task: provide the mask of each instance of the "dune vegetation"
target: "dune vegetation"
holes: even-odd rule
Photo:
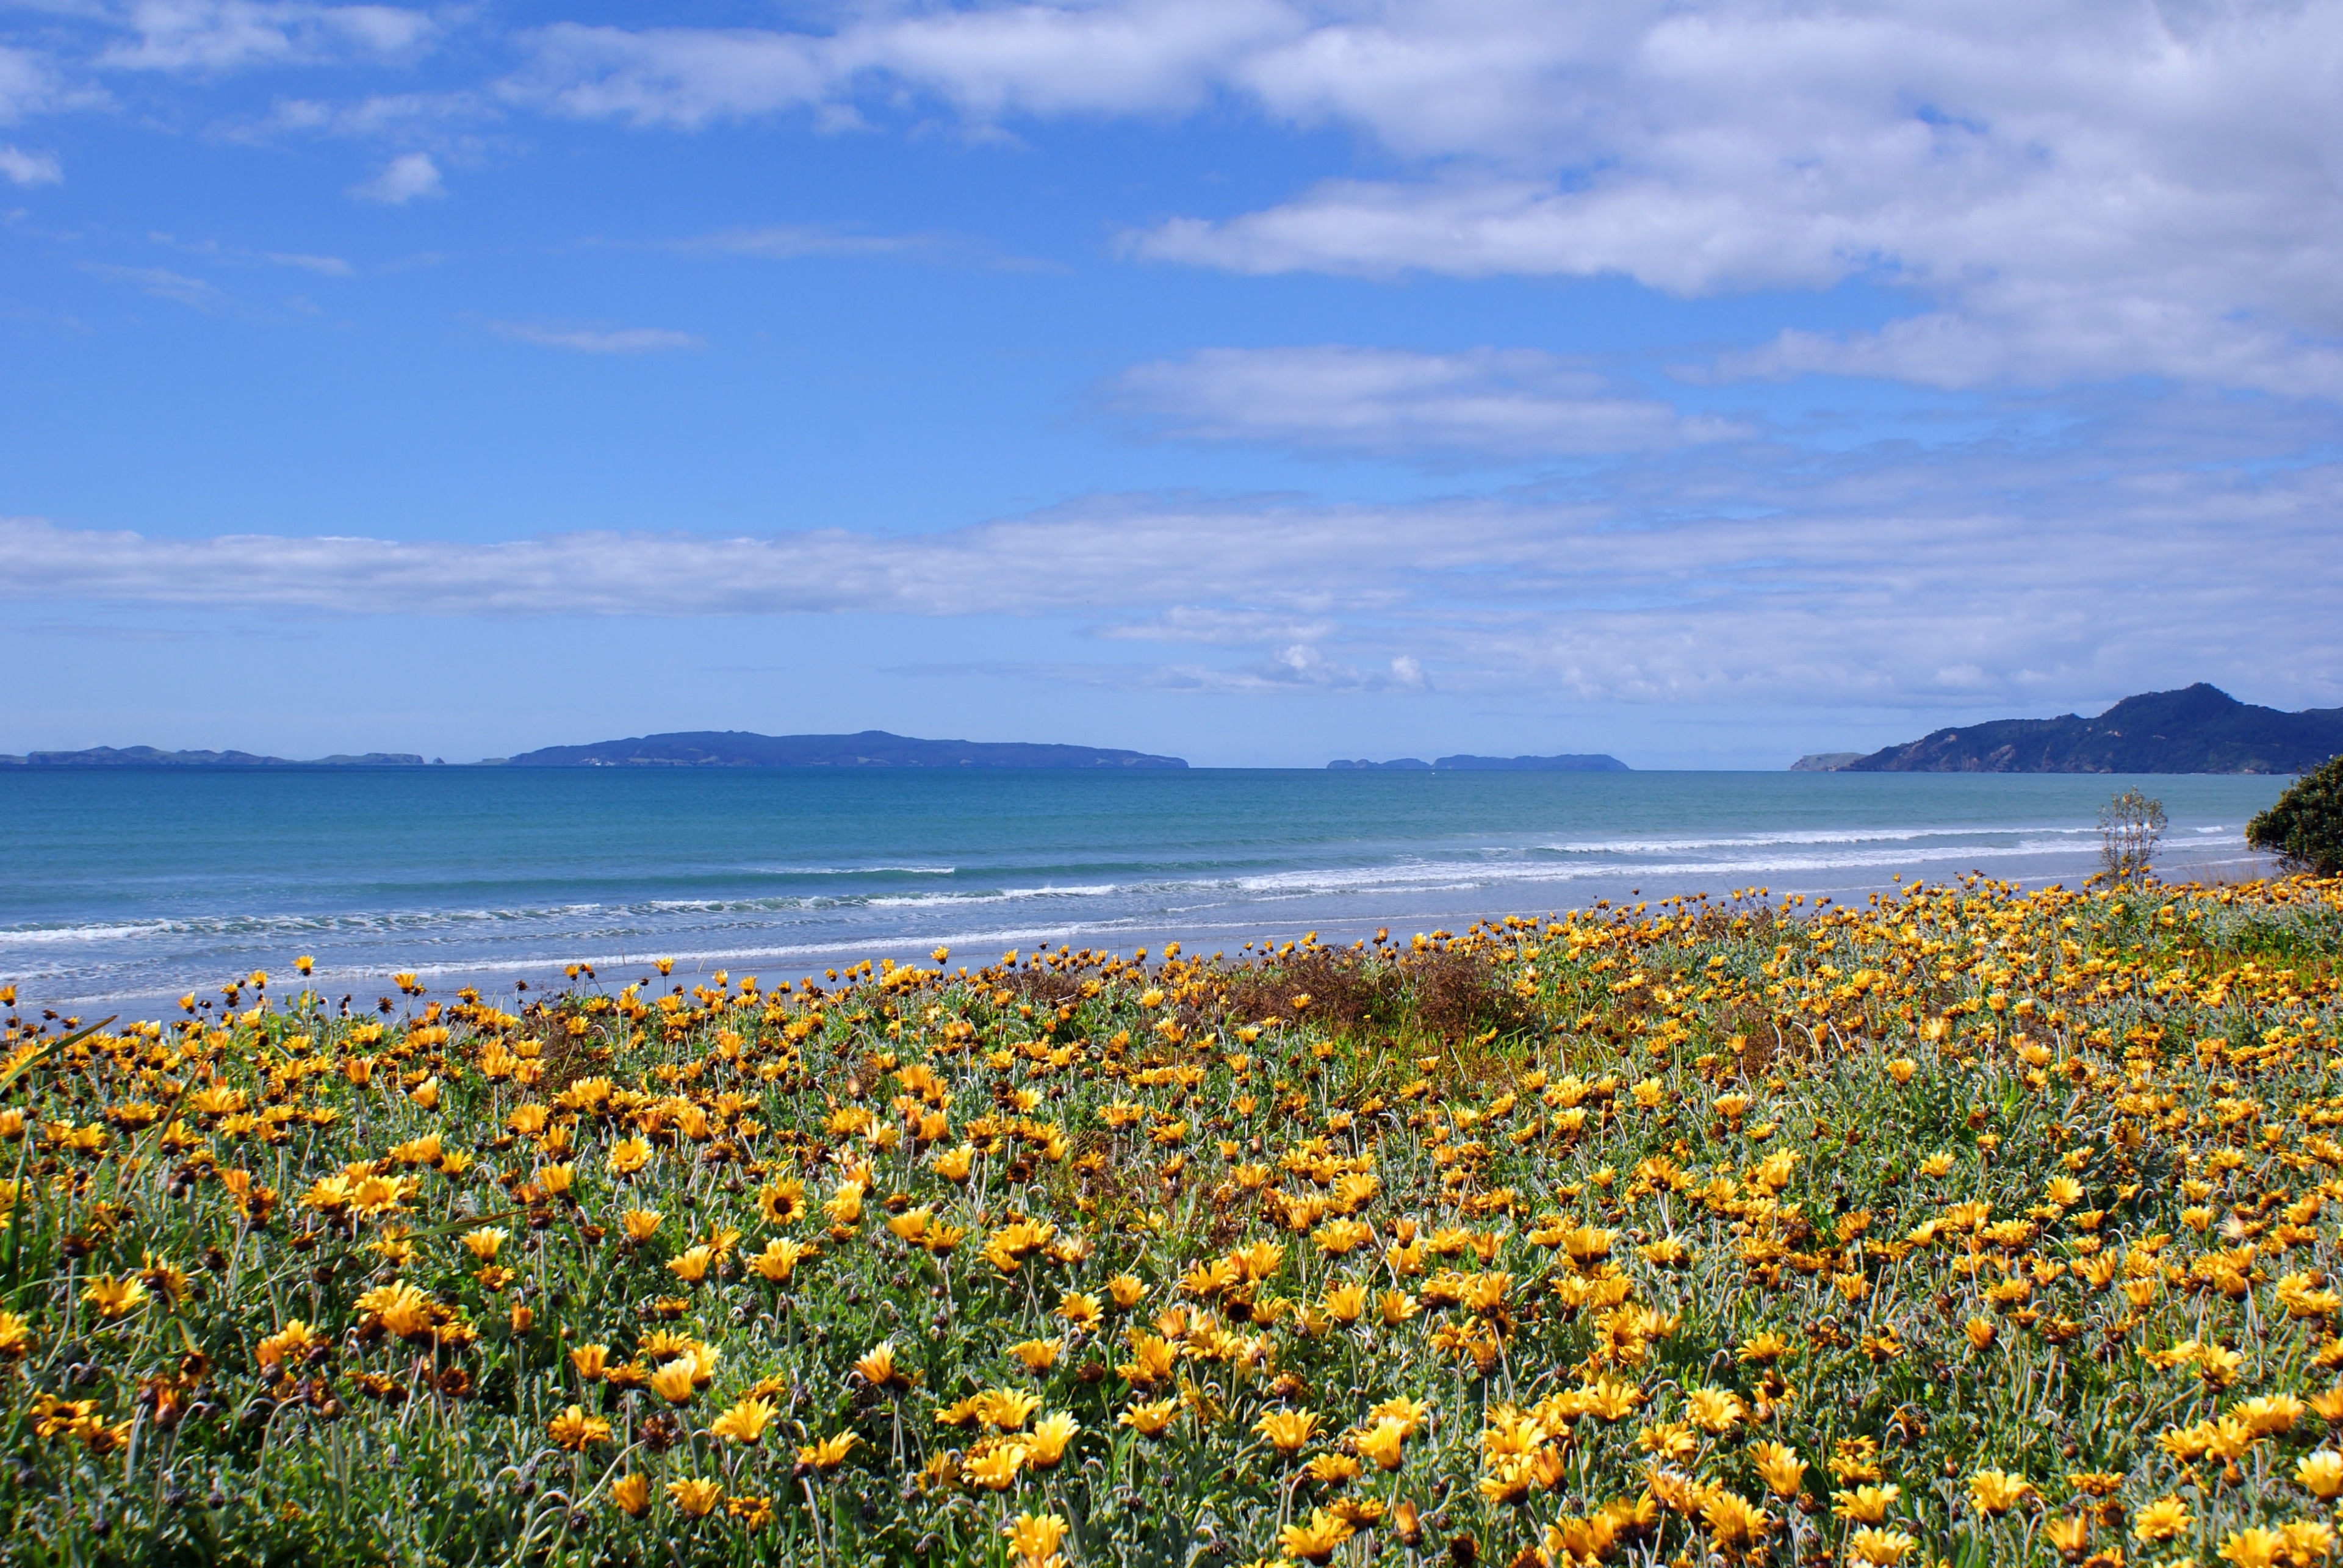
[[[1279,942],[1226,957],[1045,950],[973,967],[867,965],[793,983],[578,971],[564,995],[430,995],[409,975],[380,1009],[345,1015],[292,974],[249,976],[146,1024],[12,1017],[0,1049],[0,1497],[10,1563],[2322,1563],[2343,1479],[2338,959],[2343,883],[2299,879],[2237,887],[2020,891],[1973,879],[1832,909],[1745,891],[1342,947]]]

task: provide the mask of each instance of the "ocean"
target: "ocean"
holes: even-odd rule
[[[2163,866],[2231,876],[2254,869],[2241,830],[2288,781],[2267,778],[1723,773],[1529,774],[1199,769],[1182,772],[419,769],[0,771],[7,846],[0,871],[0,975],[31,1005],[148,1018],[258,968],[288,983],[296,954],[315,955],[318,989],[370,1004],[396,970],[414,970],[432,992],[558,983],[567,964],[589,963],[606,979],[672,956],[679,979],[724,967],[772,983],[868,957],[922,960],[939,944],[970,960],[1035,944],[1237,951],[1255,938],[1350,940],[1387,925],[1396,935],[1619,900],[1754,888],[1835,896],[1966,873],[2076,885],[2096,867],[2096,809],[2128,783],[2161,799],[2171,819]]]

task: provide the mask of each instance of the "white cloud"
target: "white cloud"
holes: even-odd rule
[[[1309,447],[1385,453],[1460,451],[1513,457],[1613,452],[1674,446],[1743,433],[1723,420],[1684,417],[1665,403],[1622,394],[1608,379],[1581,364],[1536,351],[1483,348],[1445,355],[1328,346],[1257,349],[1215,348],[1134,367],[1119,377],[1112,387],[1118,407],[1145,417],[1168,434],[1193,439],[1252,440]]]
[[[1112,496],[982,525],[910,536],[820,529],[725,538],[692,533],[569,533],[496,544],[251,535],[186,538],[80,531],[30,518],[0,524],[0,595],[45,603],[78,600],[350,615],[699,617],[820,614],[1033,618],[1100,631],[1123,646],[1182,641],[1217,652],[1153,665],[1111,661],[1063,678],[1230,691],[1301,689],[1533,692],[1583,700],[1920,707],[1949,701],[2051,711],[2139,689],[2212,679],[2298,705],[2343,702],[2343,559],[2333,548],[2333,519],[2343,508],[2343,463],[2219,455],[2268,411],[2207,401],[2112,411],[2113,437],[2053,450],[1988,438],[1966,447],[1821,457],[1759,472],[1708,447],[1678,448],[1629,462],[1602,505],[1521,498],[1369,507]]]
[[[139,0],[130,8],[128,25],[136,37],[116,44],[99,55],[100,65],[124,69],[214,74],[256,66],[302,65],[410,56],[433,37],[437,25],[423,11],[376,5],[323,5],[298,0]]]
[[[1588,276],[1621,272],[1654,287],[1689,296],[1739,288],[1826,286],[1876,263],[1876,256],[1848,253],[1827,224],[1802,225],[1791,216],[1756,212],[1755,193],[1658,190],[1564,194],[1538,182],[1452,177],[1426,183],[1330,181],[1292,204],[1221,222],[1181,217],[1129,240],[1136,256],[1262,274],[1317,270],[1383,276],[1417,269],[1472,277],[1514,274]]]
[[[1267,0],[1125,0],[1107,5],[1021,5],[877,15],[828,35],[745,29],[645,29],[558,24],[531,35],[532,62],[508,86],[514,95],[578,116],[682,126],[817,106],[875,77],[891,77],[939,94],[968,115],[1165,113],[1191,108],[1209,95],[1233,57],[1298,32],[1301,19],[1292,7]]]
[[[885,673],[926,677],[986,675],[1128,691],[1157,691],[1223,696],[1250,696],[1290,693],[1299,690],[1356,692],[1428,689],[1416,661],[1403,657],[1391,659],[1389,672],[1330,658],[1314,647],[1299,644],[1278,648],[1264,658],[1236,666],[1211,666],[1190,663],[1148,665],[1128,662],[1090,663],[1044,663],[990,660],[892,666]]]
[[[1098,636],[1112,639],[1234,646],[1321,642],[1337,634],[1337,623],[1322,617],[1298,616],[1290,610],[1274,611],[1181,605],[1173,605],[1145,619],[1119,621],[1098,628]]]
[[[205,310],[217,309],[227,302],[225,296],[208,281],[157,267],[137,267],[89,262],[83,269],[96,276],[138,287],[147,295]]]
[[[36,50],[0,43],[0,126],[32,116],[68,109],[98,107],[107,102],[105,93],[85,85],[69,85],[61,75],[55,59]]]
[[[581,117],[625,119],[636,124],[695,126],[715,119],[762,114],[814,103],[826,93],[830,76],[814,38],[763,32],[669,29],[639,31],[563,23],[545,28],[531,37],[531,65],[508,89],[516,98],[544,102],[560,112]]]
[[[0,124],[14,120],[40,106],[50,93],[50,76],[44,58],[23,48],[0,45]]]
[[[301,253],[256,251],[224,246],[216,240],[187,241],[167,232],[156,231],[146,236],[154,244],[178,252],[231,264],[286,266],[326,276],[345,277],[353,276],[356,270],[347,259],[333,256]]]
[[[456,90],[380,94],[343,101],[307,97],[279,96],[272,101],[265,114],[235,116],[215,125],[213,134],[229,141],[260,142],[286,134],[313,134],[381,140],[438,150],[478,151],[481,142],[469,127],[499,116],[501,106],[478,91]]]
[[[2343,45],[2343,14],[2331,5],[2214,5],[2181,11],[2082,2],[2030,7],[1651,6],[1579,27],[1519,28],[1519,55],[1495,70],[1458,45],[1474,23],[1415,12],[1321,30],[1308,45],[1252,67],[1262,102],[1300,120],[1349,121],[1439,166],[1426,180],[1333,183],[1279,206],[1222,222],[1174,221],[1139,239],[1141,253],[1252,271],[1617,274],[1678,295],[1828,285],[1865,276],[1906,287],[1936,309],[1879,333],[1787,340],[1734,369],[1818,369],[1956,386],[2100,379],[2141,373],[2285,391],[2343,392],[2334,343],[2343,315],[2322,280],[2343,257],[2343,198],[2328,172],[2332,70]]]
[[[407,153],[393,158],[374,178],[350,189],[353,196],[387,205],[403,205],[420,197],[436,197],[444,194],[441,173],[432,157],[425,153]]]
[[[1396,177],[1332,182],[1255,213],[1175,218],[1131,237],[1135,255],[1243,271],[1620,276],[1681,296],[1830,286],[1866,277],[1910,290],[1924,314],[1875,333],[1788,339],[1725,365],[1736,375],[1826,370],[1958,386],[2162,376],[2206,384],[2341,395],[2343,191],[2334,179],[2334,85],[2343,54],[2343,9],[2328,0],[2213,0],[2185,5],[2106,0],[1924,7],[1890,0],[1824,7],[1804,0],[1636,0],[1599,7],[1549,0],[1101,0],[861,14],[833,33],[558,26],[538,32],[510,94],[570,114],[676,126],[799,108],[931,97],[980,122],[1013,116],[1182,114],[1232,98],[1284,125],[1359,131],[1402,163]]]
[[[674,242],[669,247],[679,254],[703,256],[736,256],[774,260],[791,260],[813,257],[860,256],[896,254],[927,248],[934,244],[932,237],[916,235],[859,235],[805,226],[778,225],[734,229]]]
[[[1694,379],[1782,377],[1808,373],[1886,378],[1948,389],[1978,388],[2012,381],[2040,386],[2075,378],[2108,380],[2147,372],[2200,384],[2254,388],[2292,396],[2331,398],[2343,394],[2343,345],[2146,296],[2109,297],[2080,282],[2033,290],[2031,298],[2005,303],[1992,288],[1969,290],[1961,311],[1936,311],[1892,321],[1875,331],[1825,334],[1788,329],[1755,349],[1721,354],[1713,367],[1685,367],[1682,373]]]
[[[298,253],[256,253],[254,258],[273,265],[291,267],[327,276],[345,277],[354,275],[354,268],[347,260],[336,256]]]
[[[633,354],[702,347],[704,340],[696,335],[673,330],[651,328],[599,329],[496,322],[488,325],[498,336],[538,346],[599,354]]]
[[[62,167],[55,156],[25,152],[12,145],[0,144],[0,177],[22,186],[60,183],[63,177]]]

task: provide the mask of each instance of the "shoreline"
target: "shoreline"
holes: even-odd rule
[[[571,964],[588,970],[608,990],[642,980],[659,960],[673,960],[674,972],[659,985],[707,985],[718,970],[773,985],[860,963],[927,964],[939,945],[952,949],[954,962],[990,963],[1002,945],[1021,950],[1064,945],[1126,956],[1141,950],[1155,955],[1174,941],[1188,957],[1242,956],[1243,946],[1298,940],[1308,930],[1324,945],[1347,947],[1387,928],[1395,940],[1510,916],[1554,920],[1623,898],[1589,890],[1589,896],[1564,905],[1502,907],[1494,900],[1473,912],[1350,914],[1279,922],[1269,901],[1255,905],[1262,919],[1113,925],[1041,922],[975,930],[947,929],[762,947],[646,949],[639,952],[548,956],[510,963],[483,963],[462,959],[434,965],[390,959],[379,965],[322,969],[303,984],[337,1006],[346,994],[354,1014],[375,1010],[387,993],[394,1019],[412,1010],[390,982],[392,975],[410,972],[431,996],[443,999],[468,986],[487,998],[518,995],[514,982],[525,981],[528,995],[554,994],[573,985],[565,971]],[[181,1017],[180,996],[216,1000],[223,984],[261,969],[280,990],[296,980],[291,962],[300,947],[289,941],[283,958],[168,989],[59,997],[34,994],[19,980],[20,1007],[89,1018],[109,1012],[126,1022]],[[1894,874],[1879,879],[1759,882],[1775,903],[1794,896],[1841,905],[1918,884],[1935,888],[1975,874],[2030,890],[2056,886],[2079,887],[2087,875],[2011,877],[1982,865],[1943,874]],[[2158,880],[2169,885],[2217,887],[2247,883],[2277,874],[2273,859],[2248,851],[2216,859],[2193,859],[2159,869]],[[1678,898],[1729,899],[1733,888],[1634,884],[1625,896],[1648,904]]]

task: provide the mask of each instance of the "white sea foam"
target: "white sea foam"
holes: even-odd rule
[[[959,868],[950,865],[906,864],[877,864],[860,866],[803,866],[784,865],[750,865],[742,869],[761,875],[822,877],[849,877],[884,874],[956,875]]]
[[[2038,829],[1995,831],[1992,842],[1926,842],[1934,836],[1783,835],[1631,841],[1643,855],[1674,851],[1664,858],[1643,858],[1621,845],[1562,859],[1498,847],[1473,859],[1400,859],[1371,865],[1303,866],[1272,871],[1091,882],[1046,882],[971,890],[855,895],[677,899],[319,914],[229,914],[71,924],[0,926],[0,950],[117,943],[133,948],[194,939],[397,937],[418,940],[483,926],[568,927],[668,916],[759,916],[864,910],[930,911],[1037,900],[1086,901],[1120,897],[1150,900],[1221,893],[1244,900],[1282,900],[1298,896],[1453,892],[1519,884],[1568,884],[1622,877],[1657,879],[1832,874],[1916,865],[2075,854],[2082,846],[2075,834]],[[2243,845],[2242,837],[2218,829],[2197,836],[2196,850]],[[1739,853],[1690,854],[1696,846]]]
[[[1938,879],[1949,870],[2075,882],[2096,867],[2097,780],[2066,789],[1926,782],[1908,792],[1917,820],[1865,822],[1856,809],[1806,823],[1784,818],[1838,806],[1827,785],[1782,799],[1745,799],[1735,782],[1660,778],[1652,782],[1633,829],[1594,830],[1585,810],[1556,809],[1549,825],[1453,813],[1435,819],[1339,817],[1307,779],[1270,781],[1253,817],[1213,815],[1225,780],[1181,818],[1076,818],[1064,833],[969,828],[970,841],[907,838],[884,820],[851,825],[874,852],[791,856],[786,839],[726,828],[731,849],[715,851],[598,845],[584,824],[576,859],[508,858],[504,843],[452,830],[437,856],[386,862],[371,839],[307,858],[335,875],[308,885],[283,863],[203,871],[200,855],[167,878],[72,870],[89,895],[79,909],[36,869],[1,887],[0,976],[74,1010],[209,986],[256,968],[281,971],[296,951],[316,953],[320,988],[368,991],[394,971],[538,982],[571,961],[605,968],[669,955],[685,970],[924,954],[939,942],[971,950],[1061,940],[1108,943],[1319,928],[1350,932],[1463,924],[1478,916],[1572,907],[1639,888],[1652,895],[1764,884],[1779,893],[1885,887],[1892,871]],[[2238,789],[2175,782],[2173,793],[2198,789],[2202,803],[2171,831],[2175,868],[2244,864]],[[1973,796],[1982,812],[2010,805],[2012,820],[1955,820]],[[751,863],[740,844],[777,846]],[[131,889],[156,888],[144,908]]]
[[[1559,853],[1680,853],[1709,848],[1737,848],[1770,845],[1900,843],[1932,839],[1971,839],[2017,834],[2096,835],[2097,829],[2054,823],[2026,824],[1969,824],[1924,826],[1784,829],[1776,831],[1663,838],[1624,838],[1572,840],[1537,846]]]

